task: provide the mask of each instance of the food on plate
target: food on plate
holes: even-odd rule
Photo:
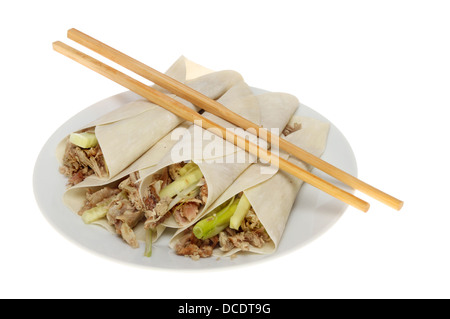
[[[177,255],[189,256],[196,259],[209,257],[213,255],[213,250],[219,246],[221,251],[228,252],[234,249],[240,249],[246,251],[250,250],[250,246],[260,248],[271,241],[270,237],[261,223],[258,218],[243,192],[233,197],[215,209],[206,217],[195,224],[183,232],[174,248]]]
[[[255,157],[245,156],[246,152],[225,141],[220,137],[215,138],[206,131],[192,125],[180,140],[158,165],[152,167],[142,173],[141,193],[146,211],[145,229],[151,229],[159,225],[163,225],[171,228],[182,228],[198,220],[204,212],[233,182],[242,173],[255,161]],[[276,129],[279,134],[286,126],[298,106],[298,100],[293,96],[282,93],[267,93],[259,95],[254,95],[246,83],[239,83],[224,94],[218,101],[235,112],[269,128]],[[235,128],[231,124],[215,117],[211,114],[205,112],[204,117],[212,118],[227,128]],[[177,150],[188,150],[179,157],[173,158]],[[200,130],[201,136],[196,135],[196,130]],[[213,149],[217,152],[206,152]]]
[[[145,212],[146,221],[144,227],[147,229],[154,229],[168,217],[173,216],[176,222],[180,225],[191,222],[206,203],[208,195],[208,186],[198,165],[192,162],[180,162],[164,168],[156,174],[152,175],[152,180],[144,190],[142,196],[146,214]]]
[[[158,163],[165,154],[177,142],[171,139],[171,134],[168,134],[159,141],[135,162],[111,180],[105,181],[90,176],[83,181],[65,191],[63,198],[64,203],[75,213],[81,216],[82,220],[87,224],[93,224],[101,226],[111,232],[118,235],[133,248],[140,247],[139,242],[151,239],[155,242],[164,231],[164,227],[158,227],[151,233],[145,234],[143,224],[145,220],[145,213],[144,206],[139,192],[140,180],[140,173],[143,169],[154,166]],[[185,129],[188,127],[187,123],[182,123],[176,129]]]
[[[202,219],[196,223],[178,231],[170,241],[170,245],[177,255],[189,256],[194,259],[204,258],[214,256],[232,256],[241,251],[247,251],[262,254],[274,253],[280,241],[291,210],[303,183],[302,181],[283,171],[279,171],[268,179],[261,181],[261,176],[257,174],[260,169],[260,164],[253,164],[224,192],[208,210]],[[297,128],[284,138],[316,155],[321,156],[325,148],[329,129],[329,125],[311,118],[301,117],[296,117],[292,119],[290,127]],[[306,169],[311,169],[302,162],[285,154],[284,155],[291,162]]]
[[[84,180],[86,177],[94,174],[101,178],[108,178],[109,172],[102,151],[98,143],[98,141],[93,130],[89,131],[81,132],[71,134],[67,143],[66,141],[66,147],[60,170],[61,174],[62,174],[69,178],[68,185],[72,186],[77,184]],[[92,136],[91,139],[96,141],[96,143],[88,142],[86,136]],[[79,137],[85,137],[82,139]]]
[[[60,163],[60,172],[69,179],[67,183],[69,187],[76,185],[87,177],[92,175],[100,179],[106,180],[110,179],[118,174],[135,161],[159,140],[184,121],[170,112],[152,103],[137,96],[136,101],[132,101],[73,132],[66,137],[57,147],[57,157]],[[212,99],[217,99],[236,83],[242,81],[241,75],[236,72],[227,70],[215,72],[199,66],[182,57],[168,70],[167,74]],[[197,107],[182,99],[172,95],[172,97],[193,109],[200,111]]]
[[[124,179],[115,187],[106,186],[96,191],[89,189],[86,194],[86,200],[83,206],[78,213],[82,218],[85,223],[89,224],[99,220],[105,218],[111,226],[113,226],[117,234],[121,236],[131,247],[138,248],[139,244],[133,229],[142,219],[144,215],[143,205],[138,192],[139,182],[139,174],[134,172]]]
[[[276,250],[295,200],[303,182],[279,169],[261,173],[271,165],[260,162],[252,155],[208,131],[186,122],[158,106],[145,100],[137,99],[70,134],[60,144],[57,152],[61,165],[60,171],[69,178],[64,200],[67,206],[79,215],[84,223],[102,226],[123,239],[130,247],[137,248],[145,242],[144,256],[152,255],[152,246],[167,228],[172,228],[175,232],[168,245],[176,254],[196,259],[214,256],[232,256],[241,251],[268,254]],[[280,136],[319,157],[323,153],[328,135],[329,125],[310,118],[293,116],[299,105],[298,100],[292,95],[278,92],[255,94],[238,73],[231,71],[212,72],[181,57],[167,73],[220,103],[232,111],[272,132],[272,136]],[[178,98],[182,102],[216,123],[265,147],[271,145],[257,138],[255,132],[246,132],[220,118]],[[305,169],[309,166],[281,151],[280,156]],[[174,139],[174,133],[178,129],[178,139]],[[163,88],[154,87],[168,94]]]

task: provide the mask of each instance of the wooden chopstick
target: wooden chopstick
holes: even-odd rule
[[[240,136],[235,134],[221,126],[205,118],[198,113],[188,107],[157,90],[150,87],[113,68],[61,42],[58,41],[53,43],[54,50],[66,56],[123,86],[154,103],[164,108],[178,116],[197,125],[201,122],[201,127],[205,129],[213,129],[212,132],[250,153],[266,161],[273,163],[278,163],[278,167],[282,170],[293,175],[336,198],[364,212],[368,211],[370,205],[366,202],[303,169],[264,149]],[[218,130],[221,134],[216,134]]]
[[[90,49],[124,67],[147,79],[203,109],[213,114],[222,118],[235,125],[244,129],[252,128],[257,132],[259,137],[276,145],[281,149],[301,160],[324,172],[351,187],[397,210],[401,209],[403,205],[402,201],[362,181],[357,178],[293,144],[282,138],[272,138],[270,131],[264,129],[252,122],[233,112],[216,101],[211,99],[178,81],[138,61],[113,48],[75,29],[68,30],[68,38]],[[274,141],[278,142],[278,145],[273,142]]]

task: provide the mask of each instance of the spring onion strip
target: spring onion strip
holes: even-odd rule
[[[152,231],[151,229],[147,229],[145,232],[145,247],[144,256],[147,257],[151,257],[152,253]]]
[[[233,198],[227,206],[216,213],[214,213],[215,209],[212,214],[198,222],[194,227],[193,230],[194,235],[199,239],[207,239],[212,237],[218,234],[227,227],[228,227],[231,217],[235,212],[240,200],[239,199],[235,200],[233,196]]]

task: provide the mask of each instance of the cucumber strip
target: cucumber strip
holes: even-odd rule
[[[91,148],[97,146],[98,142],[98,141],[94,133],[87,132],[83,132],[81,133],[74,133],[70,134],[70,138],[69,139],[71,143],[82,148]]]
[[[243,194],[240,199],[239,204],[236,209],[235,213],[233,215],[230,220],[230,228],[237,230],[239,230],[241,224],[248,212],[251,207],[251,205],[244,193]]]
[[[85,211],[82,215],[82,220],[87,224],[89,224],[98,220],[105,217],[108,211],[107,207],[103,206],[97,206]]]
[[[199,194],[201,185],[196,184],[192,184],[192,185],[184,190],[173,199],[170,203],[168,210],[169,211],[176,205],[181,202],[188,200],[195,197]]]
[[[180,193],[184,190],[190,186],[199,182],[203,175],[200,169],[196,168],[190,172],[185,175],[180,177],[165,187],[160,191],[159,196],[161,198],[167,197],[171,198]]]
[[[178,172],[180,176],[184,176],[185,175],[193,169],[198,167],[198,165],[193,162],[189,162],[178,171],[180,172]]]

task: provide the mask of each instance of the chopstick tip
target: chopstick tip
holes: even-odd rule
[[[366,213],[368,212],[370,208],[370,204],[368,203],[367,203],[362,207],[362,211],[365,213]]]
[[[57,50],[55,49],[60,46],[62,43],[61,41],[54,41],[52,44],[53,49]]]
[[[399,200],[394,208],[395,209],[398,211],[399,211],[403,208],[404,202]]]
[[[80,32],[75,28],[70,28],[67,32],[67,36],[70,37],[70,34],[76,32]]]

